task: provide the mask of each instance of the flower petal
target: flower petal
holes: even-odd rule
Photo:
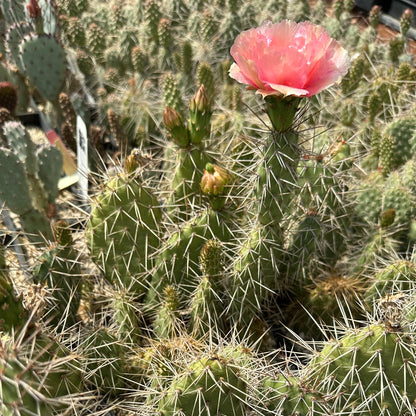
[[[310,96],[310,92],[308,90],[304,89],[295,88],[285,85],[273,84],[269,84],[271,88],[275,91],[280,93],[284,96],[294,96],[301,97]],[[269,94],[265,94],[267,95],[271,95],[270,92]]]
[[[286,20],[276,24],[265,22],[259,27],[245,31],[238,35],[231,49],[231,54],[237,62],[230,68],[230,76],[242,83],[248,84],[250,89],[258,89],[263,96],[275,94],[302,96],[311,96],[338,81],[347,72],[349,65],[349,59],[346,51],[321,27],[308,22],[297,23]]]

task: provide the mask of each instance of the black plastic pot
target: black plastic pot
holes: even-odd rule
[[[407,34],[409,38],[416,40],[416,0],[354,0],[357,7],[368,12],[375,5],[379,5],[381,8],[383,13],[380,19],[380,22],[389,27],[399,32],[400,30],[400,25],[399,20],[405,10],[410,9],[413,13],[413,22],[412,27]]]
[[[21,114],[17,115],[18,118],[21,123],[26,127],[36,127],[41,128],[41,122],[39,113],[24,113],[26,114]]]

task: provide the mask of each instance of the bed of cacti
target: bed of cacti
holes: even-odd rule
[[[336,415],[395,416],[416,415],[416,255],[416,68],[406,35],[412,22],[412,13],[406,10],[400,21],[401,32],[383,43],[377,36],[380,8],[372,8],[365,30],[352,18],[353,0],[317,1],[313,6],[305,0],[244,1],[240,0],[2,0],[0,4],[0,293],[0,414],[7,416],[91,415],[98,416],[160,415],[165,416]],[[320,25],[347,50],[351,62],[348,72],[340,82],[307,99],[293,98],[293,112],[284,108],[286,118],[273,118],[280,101],[251,92],[228,75],[233,59],[229,51],[239,33],[269,21],[278,22],[284,19]],[[88,128],[89,202],[81,201],[76,185],[61,191],[57,184],[68,162],[77,152],[77,117],[81,116]],[[43,119],[61,138],[67,150],[49,143],[41,129],[23,125],[21,114],[41,110]]]

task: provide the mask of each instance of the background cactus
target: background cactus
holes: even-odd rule
[[[7,140],[6,147],[2,147],[0,155],[2,161],[0,165],[3,172],[2,176],[3,182],[0,191],[1,198],[11,210],[20,216],[23,228],[35,240],[42,236],[46,238],[51,238],[51,230],[48,218],[50,204],[53,204],[58,194],[58,182],[62,169],[62,156],[57,148],[50,146],[36,146],[21,123],[10,120],[3,127],[4,136]]]

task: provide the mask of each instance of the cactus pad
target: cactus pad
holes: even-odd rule
[[[54,37],[46,35],[41,35],[35,36],[33,35],[29,37],[25,37],[21,44],[22,61],[29,79],[43,97],[52,102],[57,101],[62,88],[66,74],[66,58],[64,50],[60,43]]]
[[[178,376],[172,383],[166,395],[159,403],[158,410],[162,416],[172,416],[181,414],[185,416],[204,416],[213,415],[234,416],[243,416],[246,414],[245,407],[246,384],[239,374],[237,368],[220,357],[204,357],[190,365],[187,373]]]

